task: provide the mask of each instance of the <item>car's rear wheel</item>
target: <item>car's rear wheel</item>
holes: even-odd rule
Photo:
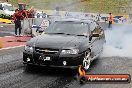
[[[84,68],[86,71],[90,68],[91,62],[91,52],[85,52],[85,55],[83,60],[83,64],[82,64]]]

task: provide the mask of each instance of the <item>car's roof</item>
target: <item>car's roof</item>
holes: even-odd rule
[[[87,19],[79,19],[70,18],[66,19],[56,20],[56,22],[77,22],[90,23],[94,21],[95,20]]]

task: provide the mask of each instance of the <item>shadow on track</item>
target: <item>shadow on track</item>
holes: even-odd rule
[[[24,66],[24,74],[34,75],[38,75],[40,77],[51,77],[56,79],[53,81],[52,81],[44,86],[42,87],[45,88],[61,88],[65,87],[69,85],[72,85],[72,83],[77,83],[75,84],[79,85],[78,79],[76,79],[76,74],[77,76],[78,69],[74,69],[60,68],[53,67],[39,66]],[[93,68],[96,68],[96,64],[97,66],[99,61],[98,59],[94,61],[93,61],[90,68],[89,67],[88,73],[91,73],[93,70]]]
[[[30,65],[28,66],[24,66],[24,69],[26,73],[35,74],[41,74],[45,75],[58,76],[72,76],[76,75],[77,71],[77,69],[63,68],[52,67],[42,66],[34,66]]]
[[[33,74],[37,75],[36,74],[40,76],[40,77],[47,76],[45,77],[55,78],[55,80],[50,82],[50,83],[45,85],[45,86],[42,87],[44,88],[61,88],[65,87],[65,85],[69,84],[73,81],[75,81],[75,76],[77,72],[77,69],[70,69],[62,68],[50,67],[42,66],[44,67],[40,66],[25,66],[24,74],[35,75]]]
[[[38,66],[28,65],[30,66],[25,65],[24,68],[24,69],[26,73],[35,74],[52,75],[50,76],[74,76],[78,73],[78,69],[77,68],[73,69],[67,68],[60,68],[54,67],[42,66]],[[92,69],[97,67],[96,66],[100,63],[101,63],[99,59],[101,58],[99,58],[97,59],[92,62],[90,67],[88,71],[87,70],[88,73],[94,70]]]

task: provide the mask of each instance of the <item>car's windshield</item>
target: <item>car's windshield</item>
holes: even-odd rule
[[[13,6],[10,6],[6,5],[4,7],[5,10],[11,11],[15,10],[13,8]]]
[[[88,33],[88,24],[87,23],[75,22],[56,22],[52,23],[44,32],[47,33],[57,33],[64,34],[79,35],[85,35],[85,37]]]

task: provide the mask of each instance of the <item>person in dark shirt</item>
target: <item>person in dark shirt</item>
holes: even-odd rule
[[[21,31],[22,29],[21,24],[21,20],[25,18],[24,17],[20,11],[19,13],[19,9],[16,9],[14,14],[13,17],[15,25],[15,35],[18,36],[17,33],[18,28],[19,30],[19,36],[21,36]]]

